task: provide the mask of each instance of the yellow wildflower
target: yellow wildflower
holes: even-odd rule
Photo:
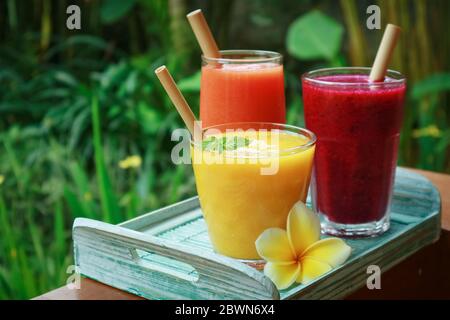
[[[437,138],[441,137],[442,133],[439,128],[435,125],[431,125],[418,129],[413,130],[412,136],[415,138],[426,137],[432,137]]]
[[[328,238],[320,240],[320,222],[318,216],[301,202],[297,202],[291,210],[288,216],[287,225],[287,231],[279,228],[271,228],[264,231],[258,238],[255,243],[258,254],[267,261],[264,270],[264,274],[270,278],[279,289],[285,289],[292,285],[294,282],[306,284],[345,262],[350,255],[351,249],[344,241],[338,238]]]
[[[89,192],[85,192],[83,195],[84,200],[87,201],[91,201],[92,199],[93,198],[91,193]]]
[[[3,175],[0,175],[0,185],[3,184],[3,183],[5,179]]]
[[[134,156],[130,156],[123,160],[119,162],[119,167],[123,169],[135,168],[139,168],[141,166],[142,162],[142,161],[141,157],[137,155],[132,155]]]

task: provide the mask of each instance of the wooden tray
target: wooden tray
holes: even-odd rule
[[[423,176],[398,167],[391,210],[391,228],[384,234],[375,238],[345,240],[353,249],[351,256],[345,264],[331,271],[307,285],[294,285],[285,290],[278,291],[272,282],[262,273],[236,260],[213,253],[197,197],[192,198],[141,216],[118,225],[113,225],[89,219],[79,218],[74,221],[73,232],[75,261],[82,275],[137,295],[152,299],[320,299],[341,298],[365,285],[368,276],[366,268],[370,265],[378,265],[383,272],[403,260],[424,246],[438,240],[440,231],[440,198],[437,189]]]

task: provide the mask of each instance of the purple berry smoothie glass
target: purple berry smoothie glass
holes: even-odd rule
[[[311,190],[314,209],[323,217],[322,229],[325,233],[340,236],[374,236],[382,233],[389,228],[389,214],[397,157],[398,146],[403,114],[403,106],[407,80],[399,73],[388,69],[384,82],[369,82],[370,68],[345,68],[321,69],[307,73],[302,76],[303,99],[306,127],[317,135],[317,142]]]

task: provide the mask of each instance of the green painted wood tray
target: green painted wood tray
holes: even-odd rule
[[[155,211],[117,225],[81,218],[75,220],[73,228],[74,249],[75,261],[82,275],[112,286],[149,299],[324,299],[341,298],[365,285],[368,277],[367,270],[368,265],[378,265],[383,272],[390,268],[426,245],[438,240],[440,232],[440,198],[437,190],[424,176],[399,168],[396,175],[393,200],[391,207],[391,228],[384,234],[375,238],[346,240],[353,249],[352,254],[347,262],[307,285],[295,285],[279,292],[269,278],[265,277],[263,273],[240,262],[214,253],[208,238],[207,231],[197,197]]]

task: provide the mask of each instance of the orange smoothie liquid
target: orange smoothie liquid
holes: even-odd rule
[[[255,247],[255,240],[265,229],[273,227],[286,228],[287,216],[294,203],[306,200],[310,179],[314,153],[314,145],[295,149],[288,152],[279,151],[306,145],[310,139],[300,134],[268,131],[263,135],[252,136],[250,144],[237,152],[231,160],[226,153],[202,150],[199,146],[191,147],[196,184],[201,206],[208,229],[210,239],[216,252],[230,257],[242,259],[260,259]],[[278,169],[273,175],[261,175],[261,168],[266,168],[276,163]],[[270,150],[261,160],[251,156],[257,148],[259,153],[262,149]],[[195,160],[201,155],[203,160],[199,163]],[[235,135],[246,136],[244,132]]]
[[[215,65],[209,64],[202,67],[200,101],[200,119],[204,127],[233,122],[262,122],[285,123],[285,102],[284,85],[283,66],[275,63],[262,63],[260,64],[231,64]]]

